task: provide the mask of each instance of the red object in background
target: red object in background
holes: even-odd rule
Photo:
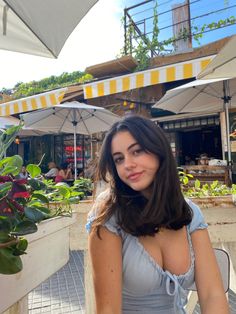
[[[73,152],[74,150],[74,146],[65,146],[65,151],[69,152]],[[76,151],[82,151],[82,146],[76,146]]]
[[[66,158],[66,162],[71,163],[75,162],[74,161],[74,158]],[[77,161],[82,161],[82,158],[79,158],[78,156]]]

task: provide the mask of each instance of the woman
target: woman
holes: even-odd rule
[[[27,179],[28,177],[28,173],[25,166],[22,166],[21,171],[18,176],[19,179]]]
[[[49,172],[48,170],[48,172],[44,174],[44,177],[47,179],[51,179],[55,180],[55,179],[58,174],[58,169],[55,163],[56,162],[52,162],[52,161],[48,163]]]
[[[57,183],[65,181],[69,179],[72,179],[72,174],[71,167],[67,164],[69,163],[62,163],[59,170],[57,175],[55,179],[56,184]]]
[[[136,313],[145,314],[163,314],[186,313],[184,307],[187,302],[187,289],[195,280],[197,288],[202,314],[219,313],[224,314],[229,312],[220,274],[203,217],[199,208],[191,202],[185,200],[181,192],[176,166],[169,143],[161,129],[151,121],[145,118],[136,116],[130,116],[115,124],[107,134],[102,146],[98,167],[98,178],[109,182],[110,186],[109,190],[100,195],[88,220],[87,228],[90,232],[89,237],[89,249],[92,262],[97,314],[132,314]]]

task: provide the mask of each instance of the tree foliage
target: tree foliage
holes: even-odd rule
[[[59,76],[55,76],[53,75],[47,78],[45,78],[39,81],[32,81],[27,83],[19,82],[14,86],[11,92],[12,96],[12,98],[16,99],[33,95],[54,89],[67,86],[78,83],[84,83],[89,81],[93,78],[92,75],[79,71],[75,71],[71,73],[64,72],[60,75]],[[10,93],[9,89],[3,88],[0,92],[9,94]]]

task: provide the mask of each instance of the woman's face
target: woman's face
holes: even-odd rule
[[[134,137],[127,131],[121,131],[116,134],[113,138],[111,144],[111,150],[114,162],[119,176],[121,180],[134,190],[141,192],[144,196],[148,197],[150,192],[150,188],[156,174],[158,170],[160,165],[159,158],[155,155],[151,153],[144,151]]]

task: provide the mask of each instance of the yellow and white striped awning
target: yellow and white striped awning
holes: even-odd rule
[[[87,84],[83,85],[84,94],[84,98],[87,99],[104,96],[127,91],[134,89],[162,83],[168,82],[195,77],[204,69],[215,56],[215,55],[178,63],[151,69],[117,77]]]
[[[0,116],[8,116],[22,112],[33,111],[33,110],[45,108],[57,105],[61,102],[67,89],[68,88],[63,88],[55,90],[39,94],[24,98],[19,99],[5,103],[0,104]]]

